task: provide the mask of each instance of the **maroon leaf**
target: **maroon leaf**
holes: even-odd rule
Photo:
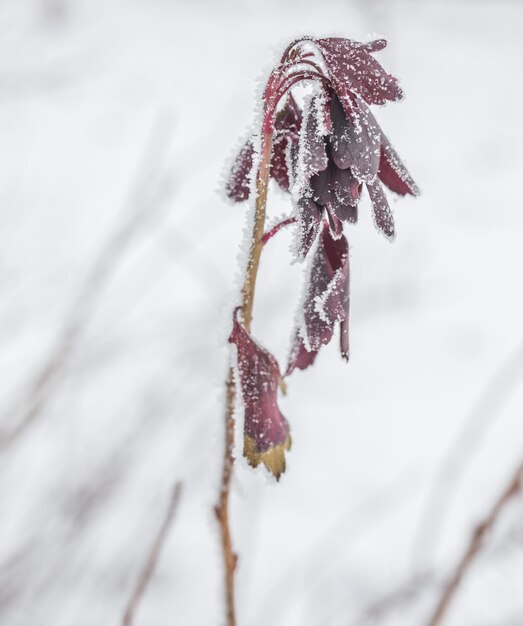
[[[240,202],[245,200],[249,197],[250,191],[250,184],[249,177],[252,169],[253,161],[253,144],[249,139],[241,149],[234,162],[228,179],[226,183],[226,193],[229,198],[236,202]]]
[[[395,101],[402,98],[402,92],[396,79],[385,71],[379,63],[370,54],[386,46],[385,40],[379,40],[363,44],[352,40],[340,38],[315,39],[315,41],[325,61],[332,84],[348,116],[352,109],[351,92],[359,95],[369,104],[383,104],[387,101]]]
[[[320,131],[320,126],[318,123],[318,109],[316,99],[313,99],[310,104],[309,111],[305,123],[305,130],[303,140],[303,145],[299,147],[303,150],[303,155],[304,173],[307,178],[314,174],[324,170],[328,164],[328,158],[325,145],[325,140]]]
[[[332,171],[335,166],[331,163],[327,168],[319,172],[311,177],[310,182],[314,201],[321,206],[327,205],[331,200],[331,185]]]
[[[385,135],[382,134],[382,140],[380,161],[378,175],[381,181],[391,190],[401,195],[411,194],[415,196],[419,194],[419,189],[406,168]]]
[[[373,207],[374,220],[377,228],[389,239],[393,239],[395,235],[395,232],[393,216],[383,189],[381,182],[378,180],[370,184],[366,184]]]
[[[358,207],[350,205],[342,205],[338,204],[331,207],[336,217],[342,222],[356,223],[358,219]]]
[[[346,114],[337,96],[333,93],[331,105],[332,133],[329,138],[330,147],[334,161],[338,167],[342,169],[351,168],[352,173],[358,180],[369,182],[375,179],[378,172],[380,153],[380,143],[381,135],[379,127],[367,107],[355,106],[350,117]]]
[[[271,160],[271,175],[283,190],[289,191],[290,185],[290,179],[289,164],[292,160],[292,147],[298,144],[300,128],[302,121],[302,114],[293,96],[289,92],[285,106],[277,113],[275,123],[275,132],[273,144],[273,154]]]
[[[285,450],[289,450],[291,442],[288,423],[277,406],[277,394],[281,376],[277,361],[271,354],[256,343],[237,320],[237,310],[234,315],[233,328],[229,341],[236,344],[239,378],[244,407],[244,455],[251,466],[255,467],[262,463],[278,480],[285,469]]]
[[[271,175],[285,191],[289,191],[290,181],[288,167],[289,160],[288,156],[293,145],[297,145],[302,121],[301,111],[290,92],[284,106],[277,114],[275,122],[275,132],[273,142],[273,153],[271,159]],[[226,183],[226,192],[229,198],[237,202],[245,200],[250,196],[250,178],[253,162],[254,153],[252,140],[248,140],[238,154],[234,162],[228,179]]]
[[[301,259],[305,258],[312,245],[320,228],[322,212],[322,208],[317,205],[312,198],[303,195],[298,202],[298,213],[297,217],[298,237],[298,254]]]
[[[303,312],[303,326],[298,331],[294,339],[286,375],[290,374],[295,368],[304,369],[313,363],[321,346],[330,342],[336,321],[340,323],[340,345],[342,357],[348,359],[349,352],[348,337],[349,303],[349,251],[347,239],[342,235],[337,239],[332,238],[328,224],[324,222],[322,233],[312,263]]]
[[[334,167],[332,183],[335,198],[339,204],[343,206],[350,205],[355,207],[359,198],[359,183],[353,175],[350,169],[341,169],[337,167]]]

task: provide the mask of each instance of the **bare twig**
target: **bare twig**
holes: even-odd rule
[[[175,517],[178,507],[182,491],[182,485],[179,481],[173,489],[165,518],[153,543],[143,567],[139,574],[135,587],[130,597],[123,616],[122,622],[122,626],[132,626],[135,613],[140,602],[154,573],[162,549]]]
[[[167,199],[170,189],[170,181],[168,177],[159,174],[170,134],[170,122],[167,128],[163,118],[157,121],[154,127],[135,181],[122,208],[122,223],[100,252],[80,289],[69,311],[53,349],[32,384],[25,400],[11,411],[6,420],[9,430],[0,433],[0,449],[4,448],[14,441],[34,422],[45,406],[61,375],[65,371],[67,362],[81,335],[96,308],[103,290],[134,237],[146,218],[150,218]]]
[[[443,527],[445,518],[460,478],[470,463],[494,418],[499,412],[510,393],[514,390],[523,373],[523,341],[498,367],[473,406],[458,436],[442,460],[424,512],[413,550],[413,558],[422,569],[430,565],[430,558],[436,549]]]
[[[471,537],[469,542],[450,579],[444,588],[432,615],[428,621],[426,626],[437,626],[441,624],[459,586],[466,575],[483,546],[486,535],[493,528],[504,509],[515,496],[520,493],[523,488],[523,463],[521,463],[485,518],[476,528]]]
[[[220,529],[225,575],[225,591],[227,626],[235,626],[234,576],[237,563],[237,556],[233,549],[229,523],[229,495],[234,459],[233,455],[234,437],[234,421],[235,389],[234,374],[232,368],[229,369],[226,385],[225,444],[219,500],[214,510]]]

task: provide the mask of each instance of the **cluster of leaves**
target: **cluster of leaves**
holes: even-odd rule
[[[348,327],[349,321],[349,247],[343,226],[358,220],[358,205],[365,185],[371,201],[375,225],[389,240],[394,238],[394,221],[382,184],[399,195],[418,195],[418,189],[399,157],[378,124],[369,107],[401,99],[402,93],[396,79],[385,71],[371,54],[385,48],[386,41],[378,40],[364,43],[338,38],[314,39],[304,38],[292,43],[285,52],[279,65],[272,73],[264,94],[265,115],[264,131],[273,134],[273,148],[270,163],[270,175],[282,189],[290,193],[293,200],[297,237],[297,255],[301,260],[313,254],[301,319],[302,323],[296,331],[285,375],[290,375],[296,368],[305,369],[313,363],[321,346],[330,342],[337,322],[340,327],[340,346],[342,358],[349,359]],[[263,463],[278,479],[285,468],[284,451],[290,447],[289,425],[277,406],[277,394],[282,378],[280,369],[274,357],[260,346],[241,325],[235,314],[233,331],[229,340],[237,346],[239,377],[245,409],[244,454],[253,467]],[[245,201],[251,193],[251,177],[256,175],[254,140],[250,138],[238,153],[227,182],[227,193],[233,201]],[[301,109],[292,94],[291,87],[303,80],[314,81],[315,88],[310,98]]]

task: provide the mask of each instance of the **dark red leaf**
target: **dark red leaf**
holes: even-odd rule
[[[298,254],[300,258],[304,259],[311,247],[319,230],[321,222],[322,210],[313,200],[305,195],[303,195],[298,202],[297,226],[298,230]]]
[[[406,168],[385,135],[382,134],[382,140],[380,162],[378,174],[381,181],[391,190],[401,195],[405,195],[410,194],[415,196],[419,194],[419,189]]]
[[[298,144],[299,136],[302,120],[302,114],[293,96],[289,93],[284,107],[277,113],[275,123],[275,131],[273,145],[273,154],[271,160],[271,175],[283,190],[289,191],[290,185],[290,178],[289,165],[292,161],[292,147]]]
[[[352,104],[349,96],[351,92],[359,95],[369,104],[383,104],[387,101],[396,101],[402,97],[402,92],[396,79],[385,71],[379,63],[371,56],[371,52],[382,49],[386,43],[383,39],[365,44],[342,38],[315,39],[315,41],[325,61],[332,84],[348,116],[352,108]]]
[[[321,113],[317,105],[317,101],[313,99],[310,104],[309,110],[305,122],[305,130],[300,148],[303,152],[302,158],[303,160],[304,176],[308,178],[326,169],[328,164],[328,156],[326,150],[326,143],[324,138],[321,134],[317,116]]]
[[[229,198],[236,202],[240,202],[245,200],[249,197],[250,191],[250,184],[249,177],[252,169],[253,161],[253,143],[249,140],[243,145],[234,162],[228,179],[226,183],[226,193]]]
[[[271,354],[256,343],[238,321],[236,311],[234,317],[233,328],[229,341],[237,346],[237,360],[240,384],[244,407],[244,455],[254,468],[261,463],[278,479],[285,470],[285,450],[290,449],[289,425],[277,406],[277,395],[281,377],[277,361]]]
[[[357,100],[350,116],[347,115],[338,97],[333,93],[331,105],[332,133],[329,138],[330,147],[334,161],[339,168],[344,169],[350,168],[354,176],[361,181],[370,182],[375,179],[379,166],[381,133],[378,125],[367,107],[356,106]]]
[[[295,368],[304,369],[313,363],[316,355],[321,346],[330,342],[336,321],[340,323],[340,344],[342,356],[347,360],[349,355],[348,336],[349,304],[349,250],[347,240],[343,234],[337,239],[332,238],[328,224],[324,222],[322,233],[312,263],[303,310],[303,324],[295,336],[287,371],[289,375]]]
[[[297,145],[302,121],[301,112],[293,96],[289,93],[284,106],[276,115],[275,126],[275,132],[273,142],[273,153],[271,159],[271,175],[285,191],[289,190],[290,183],[288,165],[290,151],[293,145]],[[226,186],[226,192],[229,198],[237,202],[245,200],[250,196],[250,178],[253,162],[254,149],[252,141],[248,140],[238,154],[233,164]]]
[[[380,181],[378,179],[372,183],[367,185],[368,192],[373,206],[374,220],[377,228],[389,239],[393,239],[395,235],[394,220],[387,199]]]

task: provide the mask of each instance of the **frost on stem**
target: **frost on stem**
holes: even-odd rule
[[[296,332],[286,373],[288,376],[295,368],[304,369],[313,364],[321,346],[330,343],[336,323],[340,323],[340,348],[342,357],[348,360],[349,352],[349,251],[348,242],[344,235],[337,239],[332,238],[328,224],[324,222],[322,232],[313,259],[307,286],[305,300],[303,306],[303,322]]]
[[[276,360],[271,354],[256,343],[237,320],[237,310],[234,315],[233,328],[229,341],[237,346],[237,364],[244,408],[244,455],[251,466],[255,467],[262,463],[278,480],[285,469],[285,450],[289,450],[291,443],[288,422],[279,410],[277,403],[277,394],[281,379],[280,369]]]

